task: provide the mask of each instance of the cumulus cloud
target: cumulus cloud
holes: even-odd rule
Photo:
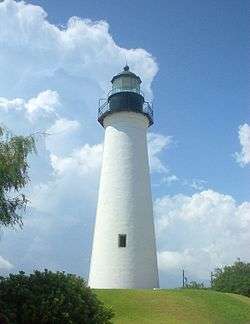
[[[57,175],[61,175],[67,172],[73,172],[78,175],[86,174],[92,171],[99,171],[101,164],[102,155],[103,147],[101,144],[93,145],[92,148],[89,144],[85,144],[82,148],[74,151],[72,153],[69,157],[59,157],[52,153],[50,157],[51,159],[51,164]]]
[[[245,124],[239,126],[239,130],[238,133],[239,139],[241,146],[241,152],[235,154],[236,161],[242,166],[244,166],[250,163],[250,124],[249,126],[246,122]]]
[[[6,231],[1,242],[4,253],[11,257],[17,268],[29,271],[35,268],[49,267],[53,269],[62,269],[87,276],[92,233],[95,211],[102,151],[103,131],[96,121],[98,99],[105,96],[110,85],[110,79],[123,68],[125,56],[131,70],[140,75],[143,89],[148,99],[152,98],[151,83],[157,72],[157,65],[152,55],[143,49],[128,49],[120,47],[113,39],[107,22],[71,17],[64,26],[57,26],[49,22],[46,12],[40,7],[21,1],[5,0],[0,3],[0,94],[0,114],[1,122],[14,132],[28,134],[41,130],[47,135],[38,138],[38,155],[33,157],[30,162],[31,186],[26,190],[31,203],[24,220],[24,229],[19,232]]]
[[[59,106],[59,96],[57,92],[50,90],[45,90],[47,91],[40,92],[37,96],[30,99],[26,101],[22,98],[8,99],[0,96],[0,109],[3,109],[6,113],[10,110],[24,111],[25,115],[30,121],[35,121],[33,120],[38,118],[55,112],[56,107]]]
[[[167,167],[162,161],[159,156],[160,153],[164,150],[168,148],[172,141],[172,137],[170,136],[165,136],[161,134],[152,133],[148,133],[148,144],[149,160],[150,168],[151,172],[168,173],[168,169]]]
[[[186,269],[191,279],[207,280],[209,276],[209,272],[218,266],[233,263],[238,256],[242,259],[249,259],[250,255],[249,251],[250,241],[249,229],[250,223],[250,202],[244,202],[238,205],[232,196],[219,193],[212,190],[207,190],[188,196],[181,194],[170,196],[165,196],[155,201],[155,211],[157,223],[157,232],[159,240],[159,266],[162,271],[166,273],[178,272],[182,268]]]
[[[200,191],[204,189],[204,187],[207,183],[207,181],[198,179],[193,179],[191,182],[191,183],[186,182],[190,185],[190,187],[198,191]]]
[[[15,109],[19,110],[23,109],[25,102],[23,99],[19,98],[17,98],[10,100],[6,98],[2,97],[0,97],[0,109],[7,111],[10,109]]]
[[[39,113],[41,112],[47,114],[54,112],[55,112],[55,108],[59,105],[59,96],[57,92],[55,91],[47,90],[38,94],[36,98],[32,98],[24,105],[27,110],[27,114],[29,119],[37,118],[39,117]]]
[[[124,62],[124,57],[126,57],[132,70],[141,75],[143,82],[144,91],[151,95],[150,85],[153,78],[157,71],[157,65],[149,53],[142,49],[127,49],[119,47],[114,41],[109,32],[109,26],[107,22],[103,21],[98,21],[94,22],[88,19],[81,19],[77,17],[71,17],[64,27],[59,27],[52,24],[47,20],[47,14],[41,7],[28,4],[22,1],[18,2],[11,0],[6,0],[0,3],[0,43],[2,54],[0,58],[1,67],[0,78],[5,75],[9,76],[5,85],[5,89],[11,85],[13,91],[22,82],[24,87],[28,81],[32,78],[35,86],[42,79],[51,78],[56,74],[64,72],[72,77],[83,77],[91,82],[96,83],[96,86],[105,90],[112,75],[120,70]]]
[[[81,134],[81,123],[76,120],[70,120],[66,118],[59,118],[46,130],[45,145],[47,151],[53,154],[62,156],[70,154],[74,148],[82,143]]]
[[[98,99],[106,95],[112,76],[121,70],[126,56],[131,70],[140,75],[143,82],[142,87],[148,99],[152,98],[151,83],[157,72],[157,65],[152,55],[143,49],[128,49],[120,47],[113,39],[107,22],[71,17],[63,27],[59,27],[49,22],[47,14],[41,7],[28,4],[23,1],[4,0],[0,4],[0,94],[0,117],[2,122],[16,133],[31,133],[41,129],[46,130],[46,136],[38,142],[38,155],[31,159],[31,186],[27,189],[31,203],[24,220],[24,230],[17,232],[6,231],[1,242],[2,251],[15,265],[14,270],[27,270],[50,268],[56,270],[64,270],[87,276],[102,152],[103,131],[96,121]],[[246,247],[242,242],[249,243],[246,228],[249,224],[249,203],[237,204],[232,197],[208,191],[207,195],[201,193],[191,196],[178,195],[171,197],[167,196],[157,200],[155,206],[157,217],[160,254],[160,267],[166,272],[183,264],[193,269],[195,275],[205,274],[205,259],[209,266],[229,261],[238,256],[243,257],[247,254]],[[171,137],[152,133],[148,136],[149,146],[149,156],[151,172],[157,172],[169,178],[169,183],[177,181],[176,177],[168,173],[168,168],[162,160],[162,153],[171,145]],[[198,264],[195,272],[194,260],[203,260],[204,267]],[[235,224],[235,231],[230,230]]]
[[[78,121],[74,120],[68,120],[64,118],[60,118],[62,119],[57,119],[53,125],[48,129],[48,133],[51,134],[60,134],[71,133],[80,128],[80,124]]]
[[[50,157],[51,165],[53,169],[53,177],[47,182],[38,184],[31,190],[30,195],[31,206],[36,210],[40,212],[47,212],[57,217],[60,212],[60,218],[63,219],[62,207],[67,206],[78,206],[77,209],[82,209],[87,204],[92,204],[96,197],[99,172],[101,163],[102,151],[102,146],[101,144],[90,146],[89,144],[85,144],[82,148],[76,149],[68,156],[61,157],[51,153]],[[93,208],[94,206],[89,205]],[[81,215],[76,216],[80,217]]]
[[[7,260],[1,256],[0,257],[0,270],[5,271],[5,270],[9,270],[14,267],[13,266],[8,260]]]
[[[174,174],[164,177],[163,182],[167,184],[168,185],[170,185],[174,183],[179,181],[179,178],[175,175]]]
[[[89,260],[92,234],[95,213],[98,184],[102,153],[102,144],[92,145],[86,144],[81,147],[75,149],[67,155],[58,155],[51,151],[49,157],[49,161],[52,171],[49,178],[32,185],[28,193],[31,212],[25,217],[24,228],[14,240],[22,246],[23,256],[17,256],[17,265],[22,264],[29,271],[34,268],[41,269],[45,267],[55,270],[63,270],[80,274],[86,277],[88,273]],[[13,253],[9,247],[12,243],[14,237],[9,235],[3,238],[4,246],[8,249],[9,253]]]

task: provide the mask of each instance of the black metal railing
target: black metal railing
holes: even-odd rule
[[[153,111],[152,107],[149,102],[144,101],[142,109],[134,109],[132,110],[124,108],[119,111],[132,111],[144,114],[148,119],[149,121],[149,126],[151,126],[152,125],[154,121],[153,116]],[[103,126],[103,119],[109,114],[113,112],[111,108],[110,110],[110,106],[108,100],[104,99],[100,99],[99,101],[98,116],[98,120]],[[117,111],[118,110],[114,111],[117,112]]]
[[[109,107],[108,100],[106,99],[100,99],[99,101],[98,114],[98,118],[106,112],[109,111]]]

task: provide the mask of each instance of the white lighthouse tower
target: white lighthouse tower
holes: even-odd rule
[[[159,286],[158,279],[154,225],[148,160],[147,141],[147,128],[153,124],[153,113],[149,104],[145,101],[140,89],[141,78],[129,71],[129,67],[125,66],[124,71],[113,77],[112,81],[112,87],[107,100],[98,110],[98,121],[105,129],[105,136],[102,168],[100,182],[98,202],[89,278],[89,285],[93,288],[155,288]]]

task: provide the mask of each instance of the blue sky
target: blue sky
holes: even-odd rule
[[[0,61],[3,68],[0,74],[0,115],[2,122],[16,133],[28,133],[39,130],[48,131],[53,135],[38,140],[38,155],[31,160],[31,184],[27,191],[31,201],[22,232],[3,231],[0,253],[3,271],[49,267],[53,269],[61,269],[87,276],[102,150],[103,131],[96,121],[97,101],[108,90],[110,77],[122,68],[126,56],[130,66],[142,77],[145,92],[150,99],[152,95],[156,122],[150,130],[149,140],[152,186],[155,209],[156,227],[161,285],[165,287],[179,286],[181,268],[185,268],[190,278],[207,281],[209,272],[216,266],[232,262],[238,257],[249,259],[250,192],[249,187],[250,169],[249,72],[249,24],[248,19],[249,5],[247,1],[142,1],[127,1],[123,3],[116,1],[28,1],[23,3],[7,0],[0,5]],[[70,25],[67,21],[74,16],[80,17]]]
[[[144,48],[153,55],[159,66],[159,71],[152,85],[154,93],[155,120],[154,131],[173,135],[178,145],[169,151],[166,160],[173,171],[182,177],[202,179],[215,189],[233,195],[239,202],[250,198],[249,181],[249,170],[241,169],[235,164],[232,155],[238,148],[239,143],[236,134],[240,124],[249,121],[249,87],[250,83],[249,52],[249,24],[248,19],[249,5],[248,1],[178,1],[126,1],[122,3],[115,1],[83,1],[63,2],[57,0],[53,1],[28,1],[42,6],[48,13],[50,21],[56,24],[65,24],[70,16],[86,17],[94,21],[104,19],[109,23],[112,36],[119,45],[128,48]],[[180,188],[171,188],[170,193],[177,193]]]

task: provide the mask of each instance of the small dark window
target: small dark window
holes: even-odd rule
[[[118,237],[118,247],[126,247],[126,234],[119,234]]]

